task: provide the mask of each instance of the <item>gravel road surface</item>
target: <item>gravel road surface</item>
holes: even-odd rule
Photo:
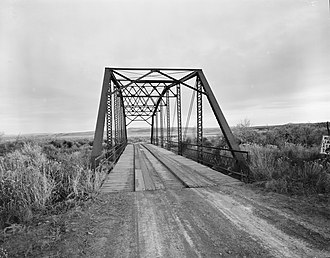
[[[329,217],[317,210],[313,215],[306,212],[302,213],[299,205],[288,206],[295,201],[290,198],[274,194],[267,194],[263,195],[247,187],[228,186],[190,189],[186,188],[165,190],[106,194],[99,196],[95,202],[84,210],[72,214],[68,221],[68,232],[58,244],[57,252],[63,257],[330,257],[330,236]],[[281,205],[276,204],[281,201]]]

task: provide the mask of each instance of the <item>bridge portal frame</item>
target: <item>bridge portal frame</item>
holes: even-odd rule
[[[169,98],[173,97],[177,99],[177,119],[178,145],[178,155],[182,154],[182,132],[181,109],[181,87],[186,87],[197,92],[197,134],[198,156],[202,155],[203,149],[202,145],[203,139],[202,100],[202,95],[206,96],[220,128],[234,159],[237,160],[241,168],[248,169],[246,161],[243,156],[212,90],[202,70],[203,69],[169,68],[113,68],[105,67],[103,82],[94,138],[91,160],[93,167],[97,166],[98,161],[102,155],[102,147],[104,131],[105,119],[107,119],[107,142],[111,146],[114,141],[115,148],[117,144],[127,145],[127,126],[134,121],[146,121],[151,127],[151,143],[158,142],[157,135],[158,131],[155,132],[155,126],[164,121],[157,121],[160,116],[162,120],[163,111],[163,105],[168,110]],[[192,79],[196,79],[196,87],[193,87],[185,82]],[[167,119],[167,141],[170,137],[169,131],[169,116]],[[112,137],[113,123],[115,130],[115,140],[108,138]],[[164,135],[161,127],[162,146]],[[173,74],[185,74],[178,77]],[[164,113],[168,116],[168,111]],[[166,146],[170,145],[169,141]]]

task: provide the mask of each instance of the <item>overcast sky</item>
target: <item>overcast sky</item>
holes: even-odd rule
[[[230,125],[234,125],[247,118],[254,125],[280,124],[294,122],[314,122],[330,120],[330,27],[328,0],[240,0],[134,1],[34,0],[0,0],[0,133],[64,132],[94,130],[103,76],[104,67],[177,67],[202,68]]]

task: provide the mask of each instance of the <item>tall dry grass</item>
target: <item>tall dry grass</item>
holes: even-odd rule
[[[106,171],[93,171],[88,167],[89,149],[80,148],[70,149],[70,151],[63,151],[62,146],[56,147],[47,145],[45,149],[45,143],[40,143],[28,141],[24,143],[22,147],[6,154],[0,158],[0,229],[8,224],[24,222],[30,220],[34,213],[51,209],[65,202],[72,203],[88,197],[89,195],[98,190],[106,174]]]
[[[299,144],[286,143],[280,147],[272,145],[263,146],[256,144],[244,144],[241,148],[249,152],[250,160],[249,162],[253,181],[262,182],[265,188],[276,192],[298,194],[330,194],[330,159],[326,157],[320,157],[318,147],[305,147]]]

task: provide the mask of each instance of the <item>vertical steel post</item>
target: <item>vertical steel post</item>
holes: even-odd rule
[[[170,104],[169,91],[167,91],[166,94],[166,114],[167,130],[166,128],[167,136],[167,149],[170,150],[171,148],[170,143],[171,145],[171,136],[170,119]]]
[[[103,136],[104,132],[105,118],[107,107],[107,94],[110,81],[111,77],[110,74],[110,70],[106,67],[104,74],[103,84],[101,94],[97,119],[96,127],[94,135],[93,147],[92,151],[91,158],[92,167],[94,168],[98,165],[95,160],[98,156],[100,156],[102,152],[102,148]]]
[[[112,141],[112,86],[111,81],[108,88],[107,97],[107,133],[107,144],[108,149],[111,149],[113,144]]]
[[[124,132],[123,130],[124,136],[124,141],[126,145],[127,143],[127,132],[126,119],[124,107],[123,105],[123,120]]]
[[[154,125],[155,123],[154,119],[155,115],[153,114],[151,118],[152,119],[151,126],[151,132],[150,143],[153,144],[155,143],[154,138]]]
[[[118,123],[118,99],[117,92],[114,97],[114,114],[115,130],[115,146],[119,145],[118,144],[118,130],[119,132]]]
[[[200,81],[198,77],[196,79],[197,100],[197,146],[198,158],[198,162],[203,163],[203,146],[202,148],[203,142],[203,114],[202,95],[202,86]]]
[[[123,132],[122,123],[122,106],[120,97],[118,95],[118,107],[119,105],[118,112],[119,112],[118,115],[119,135],[119,144],[123,143],[122,142],[122,130]]]
[[[158,132],[158,111],[156,111],[155,116],[156,125],[155,132],[156,132],[155,137],[156,137],[155,142],[157,146],[159,145]]]
[[[182,126],[181,109],[181,87],[179,83],[177,86],[177,124],[178,142],[178,154],[181,155],[182,155]]]
[[[163,149],[164,145],[164,129],[163,125],[164,127],[163,122],[163,102],[160,106],[160,132],[161,146]]]
[[[121,114],[122,118],[122,139],[123,143],[126,143],[126,137],[127,139],[126,132],[126,126],[125,119],[124,104],[122,100],[121,99],[122,105],[122,110]]]

